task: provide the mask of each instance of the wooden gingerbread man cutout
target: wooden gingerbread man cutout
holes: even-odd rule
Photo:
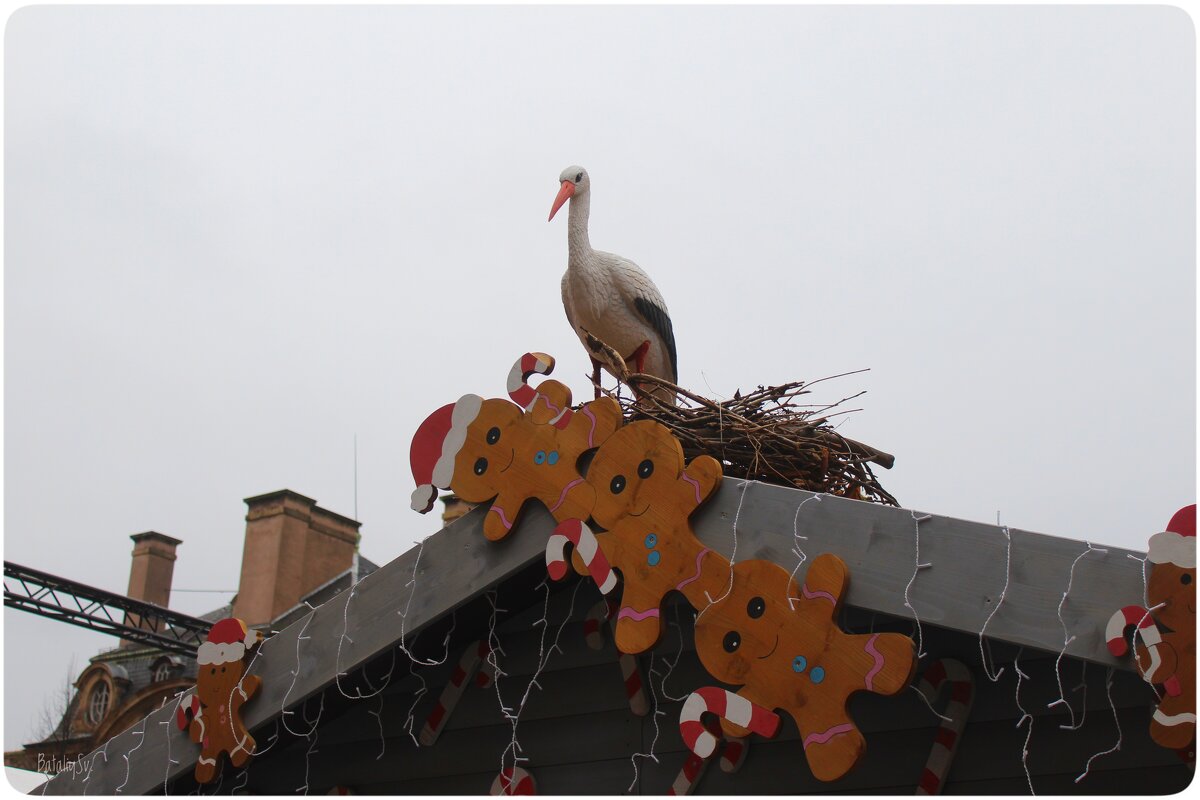
[[[1128,651],[1123,629],[1132,624],[1142,640],[1136,647],[1136,661],[1145,681],[1162,686],[1161,699],[1153,715],[1150,727],[1151,738],[1161,746],[1180,751],[1194,759],[1194,743],[1196,732],[1196,508],[1194,504],[1177,511],[1165,530],[1150,537],[1147,558],[1153,564],[1147,583],[1148,611],[1140,606],[1128,606],[1115,613],[1110,621],[1107,638],[1110,651],[1119,656]]]
[[[688,517],[717,490],[722,476],[721,464],[708,455],[699,456],[685,467],[681,445],[665,426],[648,420],[626,424],[603,443],[588,469],[587,480],[596,494],[590,515],[605,531],[594,536],[608,564],[622,574],[623,588],[615,625],[615,644],[622,653],[636,654],[652,648],[662,636],[661,608],[668,593],[679,590],[696,608],[707,603],[705,592],[724,585],[728,575],[728,561],[695,539]]]
[[[826,782],[838,779],[853,767],[865,749],[865,741],[845,709],[850,695],[863,690],[890,696],[907,687],[917,664],[912,639],[898,633],[848,634],[837,628],[836,617],[849,579],[846,567],[838,557],[826,553],[813,560],[800,588],[780,566],[762,559],[735,563],[729,592],[707,608],[701,604],[695,630],[696,651],[703,665],[716,679],[742,687],[736,694],[760,709],[787,711],[797,723],[806,758],[815,777]],[[727,734],[744,737],[749,731],[726,719],[721,722]]]
[[[210,783],[220,772],[221,753],[227,753],[233,767],[242,767],[254,753],[256,744],[245,727],[241,715],[241,708],[260,688],[261,680],[258,676],[245,674],[249,652],[262,641],[262,633],[248,628],[241,619],[227,618],[214,624],[197,653],[198,672],[196,690],[177,710],[176,721],[179,728],[187,730],[192,741],[202,745],[194,773],[197,783]]]
[[[424,514],[433,507],[437,487],[450,489],[469,503],[491,503],[484,525],[485,538],[494,541],[504,538],[515,525],[526,500],[538,498],[558,521],[574,517],[586,518],[592,504],[592,491],[579,472],[578,462],[583,453],[601,444],[623,421],[619,403],[607,397],[584,404],[579,410],[570,409],[571,393],[565,385],[549,379],[534,389],[526,381],[532,373],[549,374],[555,365],[552,356],[529,352],[515,363],[509,378],[509,393],[515,402],[467,395],[429,415],[414,435],[410,451],[410,462],[418,487],[412,494],[412,508]]]

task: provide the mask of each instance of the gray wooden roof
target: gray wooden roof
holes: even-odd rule
[[[920,619],[921,624],[977,635],[986,622],[987,637],[1058,654],[1068,638],[1067,656],[1132,670],[1132,664],[1109,656],[1104,640],[1105,623],[1116,608],[1143,601],[1144,583],[1140,553],[1113,547],[1094,552],[1083,542],[1011,529],[1011,559],[1007,557],[1009,539],[996,526],[837,498],[753,482],[727,479],[716,495],[693,519],[698,538],[733,561],[764,557],[790,569],[797,564],[796,544],[810,557],[825,552],[838,554],[850,568],[851,582],[845,603],[859,610]],[[261,693],[245,707],[244,722],[252,731],[294,707],[345,674],[414,635],[452,611],[541,559],[554,522],[542,507],[530,503],[520,524],[505,542],[489,543],[482,535],[483,509],[472,512],[365,578],[265,642],[250,670],[264,679]],[[173,723],[174,704],[169,703],[83,760],[90,768],[61,773],[44,786],[50,794],[128,794],[161,791],[168,781],[193,769],[197,749]],[[918,525],[921,563],[929,566],[916,570]]]

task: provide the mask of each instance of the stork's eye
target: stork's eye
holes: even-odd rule
[[[626,478],[622,475],[617,475],[611,480],[610,489],[614,495],[619,494],[623,491],[626,485]]]
[[[488,462],[486,458],[481,457],[477,459],[474,465],[473,470],[476,475],[483,475],[486,471],[488,467]]]
[[[654,466],[652,460],[646,459],[639,464],[637,472],[640,478],[645,479],[651,476],[654,470]]]
[[[583,173],[581,172],[576,174],[575,178],[575,182],[577,183],[581,181]]]
[[[723,639],[723,647],[727,653],[734,653],[740,646],[741,641],[740,636],[736,631],[729,631]]]
[[[486,442],[490,445],[494,445],[499,441],[501,433],[500,429],[497,427],[491,427],[486,434]]]
[[[747,608],[747,613],[749,617],[756,619],[762,616],[765,610],[765,601],[760,597],[756,596],[749,601]]]

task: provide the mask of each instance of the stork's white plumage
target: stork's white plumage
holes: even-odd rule
[[[550,213],[551,220],[563,204],[569,200],[568,229],[568,265],[561,282],[562,298],[568,320],[589,353],[593,367],[593,379],[598,388],[601,362],[593,356],[587,340],[588,333],[616,350],[634,371],[656,376],[678,383],[677,355],[672,323],[665,303],[657,287],[639,266],[624,257],[592,249],[589,238],[590,178],[582,167],[570,166],[559,175],[561,187]],[[670,392],[655,392],[667,400],[675,399]]]

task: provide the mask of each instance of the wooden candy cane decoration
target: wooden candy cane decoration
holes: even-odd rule
[[[425,746],[433,746],[444,728],[449,717],[460,698],[470,677],[473,676],[490,651],[488,644],[484,641],[480,640],[471,643],[465,650],[450,679],[426,721],[419,736],[420,743]]]
[[[527,379],[535,373],[545,375],[553,371],[555,360],[549,355],[542,353],[526,353],[514,363],[507,380],[507,388],[510,398],[525,411],[531,411],[539,398],[554,415],[548,423],[559,428],[564,428],[569,424],[572,414],[570,407],[559,408],[547,397],[528,385]]]
[[[668,792],[669,795],[689,795],[694,792],[713,757],[703,758],[694,753],[689,752],[681,769]],[[709,734],[719,738],[721,734],[720,725],[715,718],[710,717],[702,721]]]
[[[703,687],[690,694],[682,708],[680,718],[680,730],[682,738],[691,751],[702,758],[708,758],[715,752],[718,740],[706,727],[700,717],[706,712],[710,712],[739,726],[768,738],[773,737],[778,731],[780,720],[776,714],[730,691],[716,687]]]
[[[740,769],[745,760],[748,750],[749,742],[747,738],[733,737],[726,736],[719,762],[721,770],[727,773],[734,773]]]
[[[176,708],[176,725],[182,730],[187,730],[192,718],[202,719],[202,707],[197,695],[193,694],[185,700]],[[200,725],[204,726],[202,720]]]
[[[669,795],[691,795],[699,783],[711,758],[702,758],[694,753],[689,753],[680,772],[676,777],[667,793]]]
[[[616,601],[611,596],[607,596],[590,608],[583,622],[583,630],[586,643],[590,649],[598,650],[603,647],[603,626],[607,620],[611,618],[616,609]]]
[[[668,794],[673,795],[691,795],[699,784],[707,767],[715,757],[702,758],[694,753],[689,753]],[[726,737],[720,749],[720,763],[722,771],[729,773],[735,772],[744,761],[747,750],[747,742],[746,738]],[[719,739],[722,735],[719,723],[713,716],[703,720],[706,730]]]
[[[1162,643],[1161,634],[1152,616],[1144,607],[1129,604],[1113,614],[1106,628],[1106,640],[1108,648],[1113,655],[1121,656],[1128,652],[1129,646],[1124,634],[1125,627],[1135,625],[1135,635],[1140,635],[1146,647],[1150,660],[1150,666],[1144,673],[1146,677],[1152,679],[1162,660],[1158,649]],[[1182,691],[1177,679],[1169,679],[1163,684],[1169,696],[1178,696]]]
[[[1152,680],[1162,660],[1159,648],[1162,644],[1162,636],[1152,616],[1144,607],[1129,604],[1113,614],[1106,628],[1106,643],[1111,653],[1116,656],[1121,656],[1128,652],[1129,646],[1124,635],[1125,628],[1131,625],[1135,626],[1135,635],[1139,635],[1146,646],[1151,665],[1144,672],[1145,677]],[[1178,679],[1173,676],[1163,683],[1168,696],[1178,696],[1182,691]]]
[[[973,701],[974,686],[973,675],[962,662],[950,659],[940,659],[931,663],[922,676],[918,686],[919,690],[927,699],[932,707],[942,686],[948,682],[950,689],[944,715],[951,719],[942,723],[936,734],[933,747],[915,793],[919,795],[940,794],[943,787],[945,776],[953,759]]]
[[[628,654],[618,653],[618,659],[624,682],[626,694],[632,712],[638,716],[645,716],[650,708],[636,657]],[[603,630],[606,623],[615,611],[618,604],[610,597],[600,601],[589,610],[583,622],[584,639],[592,650],[600,650],[603,646]]]
[[[1106,628],[1106,641],[1109,651],[1115,656],[1124,656],[1128,651],[1129,647],[1124,635],[1125,628],[1132,625],[1145,638],[1146,630],[1155,628],[1153,619],[1147,609],[1137,605],[1128,605],[1115,612],[1110,619]]]
[[[526,769],[519,767],[506,767],[493,781],[490,792],[491,796],[508,795],[536,795],[536,785],[532,774]]]
[[[487,658],[486,652],[475,676],[475,684],[481,688],[489,688],[492,684],[495,678],[495,669]]]
[[[638,716],[644,716],[650,711],[639,667],[635,656],[621,653],[618,659],[622,674],[627,698],[632,712]]]
[[[567,519],[557,525],[547,542],[545,554],[547,570],[552,579],[560,580],[567,574],[568,566],[565,555],[565,549],[568,542],[574,546],[602,594],[607,595],[616,585],[617,579],[604,554],[599,548],[596,538],[588,526],[578,519]]]

